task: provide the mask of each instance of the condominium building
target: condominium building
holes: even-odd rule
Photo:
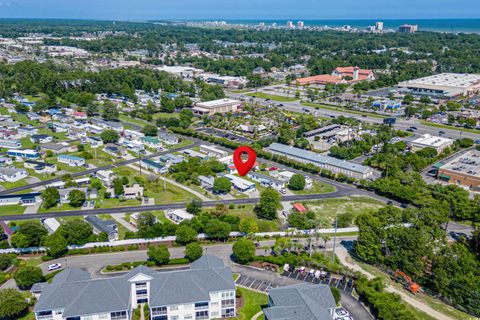
[[[192,109],[193,113],[199,115],[213,115],[217,113],[222,114],[231,112],[235,112],[242,108],[243,105],[241,101],[230,99],[222,99],[218,100],[197,103]]]
[[[110,320],[128,320],[132,319],[133,310],[147,303],[150,309],[150,320],[157,320],[203,320],[234,317],[236,313],[235,285],[230,267],[225,267],[222,260],[214,256],[206,255],[191,264],[190,270],[158,272],[141,265],[122,276],[92,279],[88,272],[78,269],[66,269],[54,277],[52,283],[39,286],[39,299],[34,309],[36,320],[97,320],[101,319]]]

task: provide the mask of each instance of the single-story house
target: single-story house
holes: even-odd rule
[[[4,167],[0,168],[0,180],[7,182],[15,182],[23,179],[29,176],[27,170],[21,168],[9,167]]]
[[[160,141],[166,144],[173,145],[175,145],[179,143],[179,139],[176,135],[165,132],[159,132],[158,137]]]
[[[256,190],[256,184],[247,180],[243,179],[232,174],[225,174],[224,177],[228,178],[232,183],[233,187],[237,190],[241,192],[245,192],[249,191]]]
[[[75,190],[79,190],[85,193],[85,194],[88,199],[88,188],[84,187],[85,188],[70,187],[72,188],[59,189],[60,197],[60,203],[69,203],[69,195],[71,191]]]
[[[279,179],[274,178],[261,173],[253,172],[249,172],[247,175],[249,178],[260,183],[261,186],[266,187],[271,187],[277,190],[280,190],[285,188],[285,184],[284,182],[279,180]]]
[[[186,211],[187,210],[181,209],[177,209],[173,210],[167,210],[166,215],[167,218],[173,222],[177,224],[178,224],[185,220],[191,220],[193,217],[194,216]]]
[[[143,187],[138,184],[134,184],[134,185],[130,187],[124,186],[124,195],[126,199],[135,199],[143,197],[144,191],[144,187]]]
[[[98,216],[93,215],[89,215],[84,219],[93,226],[94,230],[94,232],[98,234],[102,232],[108,233],[108,237],[109,241],[113,241],[118,240],[118,228],[117,223],[113,220],[103,220],[98,217]]]
[[[72,167],[77,166],[81,166],[85,165],[86,161],[85,159],[80,157],[69,155],[59,155],[57,158],[58,162],[63,163],[65,163]]]
[[[57,171],[57,167],[55,164],[51,164],[43,162],[31,160],[26,160],[24,163],[24,167],[27,168],[35,170],[36,173],[53,173]]]
[[[33,143],[41,143],[43,144],[47,143],[52,142],[53,138],[54,137],[44,134],[35,134],[30,136],[30,141]]]
[[[103,145],[103,140],[101,138],[93,136],[89,136],[86,138],[86,142],[90,144],[92,148],[96,148]]]
[[[141,167],[145,168],[154,172],[158,174],[164,174],[168,172],[168,168],[164,165],[160,163],[154,161],[150,159],[142,159],[140,165],[141,163]]]

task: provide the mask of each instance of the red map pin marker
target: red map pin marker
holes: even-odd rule
[[[254,165],[256,161],[256,155],[255,151],[251,148],[247,146],[239,146],[234,152],[233,157],[233,161],[236,168],[239,174],[239,175],[244,176],[251,170]],[[241,157],[245,152],[248,156],[248,160],[244,162]]]

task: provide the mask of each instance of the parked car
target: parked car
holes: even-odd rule
[[[51,271],[56,270],[61,268],[63,266],[59,263],[54,263],[56,264],[52,264],[47,267],[48,271]]]
[[[336,319],[340,319],[344,317],[346,317],[350,315],[348,311],[343,308],[336,308],[334,312],[335,316]]]
[[[352,287],[354,282],[353,283],[353,279],[349,279],[347,283],[348,288],[349,287]]]

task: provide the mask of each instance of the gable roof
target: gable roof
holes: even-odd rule
[[[210,292],[214,291],[235,290],[235,285],[230,268],[225,267],[221,259],[206,255],[194,262],[191,270],[172,271],[158,272],[144,266],[138,266],[124,275],[117,277],[97,279],[91,279],[88,272],[78,269],[67,269],[56,275],[52,283],[45,285],[39,300],[34,309],[35,312],[59,309],[64,309],[63,318],[92,314],[130,310],[130,295],[131,285],[130,280],[143,275],[151,278],[150,286],[151,290],[149,302],[150,307],[181,304],[186,303],[204,302],[210,300]]]

